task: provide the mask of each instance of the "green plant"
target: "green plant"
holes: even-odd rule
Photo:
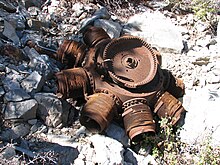
[[[193,145],[182,142],[178,135],[179,133],[180,128],[177,129],[171,125],[170,120],[171,119],[165,118],[160,121],[160,128],[156,136],[145,137],[145,139],[142,143],[142,147],[145,148],[150,145],[152,146],[152,151],[151,153],[159,164],[168,165],[190,165],[194,164],[199,165],[216,165],[220,164],[220,147],[214,147],[211,142],[212,142],[212,133],[206,135],[203,140],[202,143],[196,143]]]
[[[217,11],[217,1],[215,0],[193,0],[191,4],[192,6],[192,8],[196,16],[200,19],[205,21],[206,20],[210,20],[213,14],[215,14]]]

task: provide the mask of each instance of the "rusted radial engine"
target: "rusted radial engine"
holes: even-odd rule
[[[90,131],[97,132],[101,132],[105,130],[111,121],[121,116],[123,120],[125,129],[128,135],[132,141],[136,141],[140,139],[143,134],[154,134],[156,125],[153,117],[156,113],[160,118],[167,117],[171,117],[173,126],[177,123],[181,115],[185,111],[181,103],[176,99],[183,96],[184,92],[184,84],[173,76],[169,71],[160,69],[161,58],[155,50],[141,38],[132,36],[125,36],[115,39],[111,39],[105,31],[101,28],[91,26],[83,33],[83,37],[85,45],[79,42],[66,41],[61,45],[57,55],[57,59],[70,59],[67,63],[75,68],[64,70],[56,74],[59,92],[66,98],[84,98],[86,102],[81,111],[80,121],[82,125],[86,126]],[[74,48],[82,48],[80,49],[72,49]]]

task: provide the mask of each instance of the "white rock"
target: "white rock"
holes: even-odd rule
[[[193,144],[194,142],[198,142],[203,140],[203,137],[207,135],[207,132],[213,131],[213,134],[211,134],[212,139],[212,143],[220,145],[220,131],[219,127],[220,123],[219,117],[220,113],[219,109],[220,101],[220,91],[218,90],[214,95],[211,93],[211,89],[203,88],[196,91],[190,90],[186,91],[186,95],[184,97],[183,101],[183,105],[188,112],[186,113],[185,124],[184,123],[183,129],[180,133],[181,139],[186,142]],[[213,101],[213,97],[215,97],[215,101]]]
[[[90,137],[89,140],[91,140],[92,144],[94,147],[95,152],[94,161],[98,163],[99,164],[105,165],[112,164],[123,164],[124,162],[123,157],[124,149],[122,145],[122,144],[115,140],[108,137],[107,137],[100,135],[97,134]]]
[[[160,51],[165,51],[163,52],[172,51],[176,53],[180,53],[183,48],[182,38],[181,33],[178,27],[173,24],[170,19],[167,18],[162,14],[158,12],[150,13],[152,12],[146,12],[144,13],[135,15],[128,20],[128,26],[136,28],[136,32],[135,30],[129,32],[129,30],[126,32],[132,34],[130,35],[138,36],[143,38],[150,44],[155,47],[160,49]]]

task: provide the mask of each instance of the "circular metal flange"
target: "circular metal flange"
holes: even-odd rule
[[[140,86],[144,85],[150,82],[154,77],[157,71],[157,58],[152,48],[145,41],[138,37],[130,36],[124,36],[113,40],[105,47],[103,57],[104,62],[104,66],[107,70],[110,76],[114,82],[125,87],[132,88],[136,88]]]

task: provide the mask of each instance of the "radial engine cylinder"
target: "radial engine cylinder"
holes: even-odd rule
[[[154,134],[155,132],[155,122],[153,119],[153,117],[152,112],[150,108],[147,104],[147,102],[145,99],[139,98],[141,99],[132,99],[124,103],[123,102],[124,109],[124,113],[122,114],[124,123],[125,129],[128,135],[132,141],[138,141],[143,138],[143,135],[148,134]]]
[[[57,82],[58,86],[58,92],[62,94],[64,98],[75,98],[73,99],[80,98],[84,98],[84,95],[91,92],[91,87],[90,82],[88,77],[88,73],[82,68],[72,68],[74,69],[69,69],[63,70],[60,72],[56,73]]]
[[[83,125],[89,130],[92,132],[101,132],[107,128],[109,124],[113,119],[117,113],[117,107],[114,99],[111,95],[104,93],[96,93],[88,97],[88,101],[87,102],[83,107],[82,112],[81,110],[80,123]]]

